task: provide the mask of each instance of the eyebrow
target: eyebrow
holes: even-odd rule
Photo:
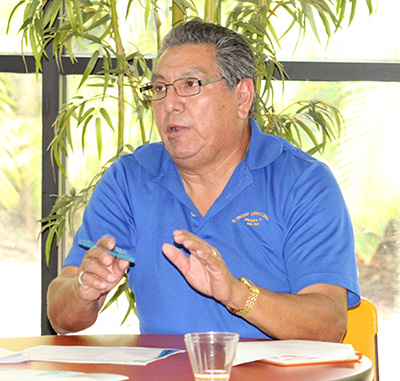
[[[181,73],[177,79],[182,78],[186,78],[191,76],[195,76],[201,74],[206,74],[205,72],[199,69],[193,68],[194,69],[189,69]],[[156,80],[161,80],[166,81],[166,78],[162,75],[158,73],[154,73],[152,76],[151,80],[153,81]]]

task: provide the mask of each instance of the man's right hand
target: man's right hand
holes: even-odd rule
[[[113,250],[115,246],[115,240],[108,236],[104,236],[97,242],[96,246],[87,251],[77,272],[77,279],[76,284],[79,297],[88,301],[98,300],[102,295],[106,294],[120,282],[130,263],[129,261],[116,258],[103,249]]]
[[[104,303],[109,291],[117,285],[121,280],[129,266],[129,261],[117,258],[108,253],[105,249],[110,250],[114,249],[115,245],[115,240],[108,236],[103,236],[97,243],[95,247],[87,251],[83,259],[80,267],[70,266],[64,267],[58,277],[53,280],[49,287],[47,296],[48,312],[49,319],[53,327],[58,333],[63,334],[80,331],[93,325],[97,318],[98,314]]]

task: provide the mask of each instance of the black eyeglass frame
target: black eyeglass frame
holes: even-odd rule
[[[151,98],[152,101],[156,101],[164,99],[166,97],[168,89],[168,85],[173,87],[176,94],[181,97],[189,97],[194,96],[200,94],[201,90],[201,86],[202,86],[226,79],[222,76],[218,76],[220,77],[215,77],[207,79],[200,80],[200,79],[193,77],[189,77],[179,78],[174,81],[173,82],[168,84],[162,81],[158,82],[161,83],[165,85],[165,91],[163,96],[155,99]],[[197,82],[198,88],[198,92],[193,94],[185,95],[180,95],[174,84],[178,81],[186,80],[190,80],[188,79],[194,80],[192,81]],[[143,93],[154,88],[152,83],[149,83],[139,88],[141,93]]]

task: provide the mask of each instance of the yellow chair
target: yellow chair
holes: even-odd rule
[[[364,298],[361,298],[361,303],[354,307],[348,308],[348,318],[347,331],[343,340],[343,343],[352,344],[355,350],[366,356],[372,361],[375,375],[374,380],[378,381],[379,379],[378,357],[377,336],[378,331],[377,310],[373,303]]]

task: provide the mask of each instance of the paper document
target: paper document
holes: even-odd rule
[[[157,348],[137,347],[112,347],[90,346],[65,346],[43,345],[29,348],[21,352],[10,352],[11,357],[0,357],[0,363],[16,362],[17,356],[20,356],[20,362],[25,361],[42,361],[55,362],[78,363],[94,363],[115,364],[138,365],[145,365],[151,362],[159,360],[180,352],[185,352],[182,350]]]
[[[72,372],[64,371],[31,370],[23,369],[0,369],[0,380],[15,381],[26,381],[39,380],[43,379],[47,381],[67,381],[71,379],[71,381],[91,381],[95,380],[100,381],[118,381],[127,380],[128,376],[113,374],[91,373]]]
[[[10,351],[3,348],[0,348],[0,364],[3,363],[17,363],[27,361],[29,360],[28,355],[22,354],[24,353],[14,352]]]
[[[295,365],[303,365],[332,362],[355,361],[360,360],[360,355],[356,353],[352,345],[347,344],[300,340],[286,340],[272,341],[239,342],[234,365],[238,365],[249,362],[262,360],[271,363],[284,366]]]

